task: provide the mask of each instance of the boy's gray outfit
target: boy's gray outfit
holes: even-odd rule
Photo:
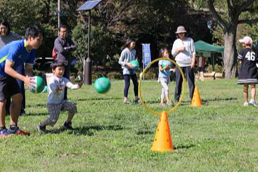
[[[52,126],[54,126],[57,121],[59,117],[60,111],[68,111],[69,114],[73,114],[77,113],[77,109],[76,105],[66,100],[64,100],[64,88],[67,87],[73,89],[77,89],[80,87],[77,85],[72,84],[69,80],[63,77],[62,78],[58,78],[54,76],[52,76],[49,81],[49,85],[50,89],[49,90],[49,94],[48,98],[47,103],[48,110],[50,117],[48,120],[48,124]],[[57,86],[63,90],[57,91],[56,91]]]
[[[190,99],[192,99],[194,93],[195,85],[194,76],[194,72],[193,68],[191,68],[192,59],[194,54],[195,54],[195,48],[193,39],[192,39],[188,37],[187,38],[183,40],[179,39],[176,40],[173,45],[171,53],[175,58],[176,62],[181,68],[183,72],[186,76],[187,81],[189,86],[189,91]],[[176,83],[174,100],[177,102],[179,101],[182,89],[182,85],[183,79],[179,69],[177,67],[176,69]],[[177,54],[175,53],[176,49],[177,49],[182,46],[185,46],[185,51],[180,52]]]

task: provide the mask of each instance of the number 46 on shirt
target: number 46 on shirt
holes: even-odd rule
[[[255,61],[255,52],[249,52],[251,51],[247,52],[246,56],[244,57],[248,59],[248,61]]]

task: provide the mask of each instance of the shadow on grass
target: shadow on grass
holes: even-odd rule
[[[215,101],[228,101],[237,100],[237,98],[231,98],[233,97],[229,98],[221,98],[207,99],[202,99],[202,102],[206,102],[204,103]]]
[[[47,112],[43,112],[45,113],[26,113],[25,117],[26,116],[46,116],[50,114]],[[22,117],[24,116],[19,116]]]
[[[82,127],[74,128],[74,130],[68,130],[63,127],[62,127],[58,129],[53,129],[47,130],[47,131],[43,133],[46,134],[59,134],[63,132],[68,132],[68,134],[83,135],[91,136],[95,135],[96,130],[97,131],[106,130],[115,130],[113,131],[121,130],[123,129],[121,125],[110,125],[108,126],[96,126]]]
[[[77,134],[90,136],[95,135],[96,130],[97,131],[106,130],[111,130],[116,131],[121,130],[124,128],[120,125],[115,125],[101,126],[98,125],[94,126],[87,126],[87,127],[85,126],[77,128],[75,128],[75,131],[74,129],[73,134]]]
[[[154,134],[154,132],[148,131],[139,131],[135,134],[139,135],[143,135]]]
[[[145,102],[147,106],[149,104],[153,105],[157,104],[155,105],[160,106],[160,101],[149,101]],[[181,101],[180,107],[181,106],[187,106],[191,104],[191,101]],[[174,107],[177,103],[176,104],[173,100],[172,103],[171,101],[172,105],[171,107]],[[164,104],[165,106],[163,107],[167,107],[166,102]]]
[[[46,103],[42,103],[38,104],[31,104],[25,106],[27,107],[46,107]]]
[[[191,144],[189,145],[181,145],[174,147],[175,150],[184,149],[189,149],[193,147],[195,147],[195,145]]]
[[[201,99],[202,103],[203,104],[207,104],[208,102],[221,101],[235,101],[238,99],[236,98],[231,97],[229,98],[222,98],[206,99]],[[181,101],[180,107],[181,106],[189,106],[191,105],[191,101]],[[160,101],[156,100],[158,101],[154,100],[156,101],[148,101],[146,102],[147,106],[149,104],[155,104],[159,105]],[[172,106],[175,106],[176,104],[173,100],[172,102]]]
[[[96,100],[100,101],[98,100],[117,100],[121,99],[122,100],[121,98],[111,98],[105,97],[102,97],[98,98],[86,98],[76,100],[78,101],[85,101]]]
[[[207,99],[202,99],[202,104],[205,105],[209,103],[210,102],[214,102],[218,101],[216,102],[225,101],[236,101],[237,99],[238,98],[234,98],[230,97],[232,98],[221,98]]]

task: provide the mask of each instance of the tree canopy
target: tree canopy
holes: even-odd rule
[[[157,58],[158,52],[161,47],[166,47],[171,48],[174,40],[176,39],[175,30],[180,25],[184,25],[188,31],[188,35],[196,41],[201,39],[211,44],[214,40],[219,44],[225,44],[225,34],[232,30],[232,26],[236,26],[242,23],[249,23],[249,25],[242,25],[239,27],[244,33],[257,38],[256,33],[252,31],[257,29],[257,25],[254,25],[258,13],[254,10],[257,6],[257,0],[222,1],[214,0],[205,1],[201,0],[190,1],[186,0],[173,1],[169,0],[163,0],[162,3],[158,0],[103,0],[92,12],[91,54],[94,64],[106,65],[108,64],[115,68],[117,64],[117,59],[123,47],[125,40],[129,37],[136,39],[137,43],[136,49],[139,60],[141,60],[141,43],[151,43],[152,57]],[[57,22],[57,0],[0,0],[0,16],[8,20],[12,27],[12,31],[24,36],[25,27],[34,24],[39,24],[43,27],[45,31],[43,44],[37,52],[37,56],[51,56],[54,40],[58,33]],[[81,12],[75,11],[86,1],[78,0],[61,0],[61,23],[67,25],[73,40],[77,44],[77,49],[73,55],[80,60],[85,59],[87,55],[87,19],[88,13],[83,11]],[[211,29],[207,25],[207,21],[212,21]],[[242,34],[234,34],[234,38],[242,36]],[[202,10],[206,8],[210,10]]]
[[[228,78],[235,77],[237,74],[237,53],[236,46],[237,38],[241,37],[244,35],[248,35],[254,38],[254,42],[258,41],[257,40],[257,32],[253,32],[257,29],[258,16],[257,12],[258,2],[257,0],[226,0],[222,1],[216,0],[209,0],[208,1],[200,0],[192,1],[200,6],[198,7],[208,7],[213,16],[214,21],[216,25],[220,27],[215,27],[214,32],[213,32],[216,38],[219,38],[220,42],[225,46],[224,53],[225,77]],[[240,28],[242,33],[236,31]],[[240,24],[246,24],[241,26]]]

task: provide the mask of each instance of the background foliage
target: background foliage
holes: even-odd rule
[[[188,31],[188,35],[196,41],[203,40],[209,43],[215,43],[223,46],[223,32],[214,21],[205,1],[199,0],[181,0],[175,1],[167,0],[163,0],[161,4],[159,0],[102,0],[95,10],[92,10],[91,54],[94,66],[101,65],[105,67],[120,68],[117,64],[117,57],[122,51],[125,40],[129,37],[136,39],[137,43],[136,47],[138,60],[141,61],[141,43],[151,43],[152,58],[155,59],[158,55],[158,50],[164,46],[171,48],[173,43],[176,38],[175,32],[178,25],[184,25]],[[37,52],[38,56],[50,56],[55,39],[58,33],[57,24],[57,0],[0,0],[0,16],[9,20],[12,26],[12,31],[17,33],[23,35],[26,27],[32,24],[40,24],[45,30],[45,37],[43,45]],[[87,57],[87,39],[88,33],[87,29],[88,13],[84,11],[80,13],[76,11],[85,1],[83,0],[61,0],[61,23],[68,26],[72,37],[77,46],[77,50],[72,54],[80,61]],[[258,25],[248,25],[244,24],[239,26],[238,38],[248,34],[254,38],[257,42]],[[253,17],[257,16],[257,11],[252,11],[241,14],[241,18],[248,17]],[[225,1],[215,1],[216,8],[226,10]],[[211,27],[207,28],[207,21],[212,21]]]

